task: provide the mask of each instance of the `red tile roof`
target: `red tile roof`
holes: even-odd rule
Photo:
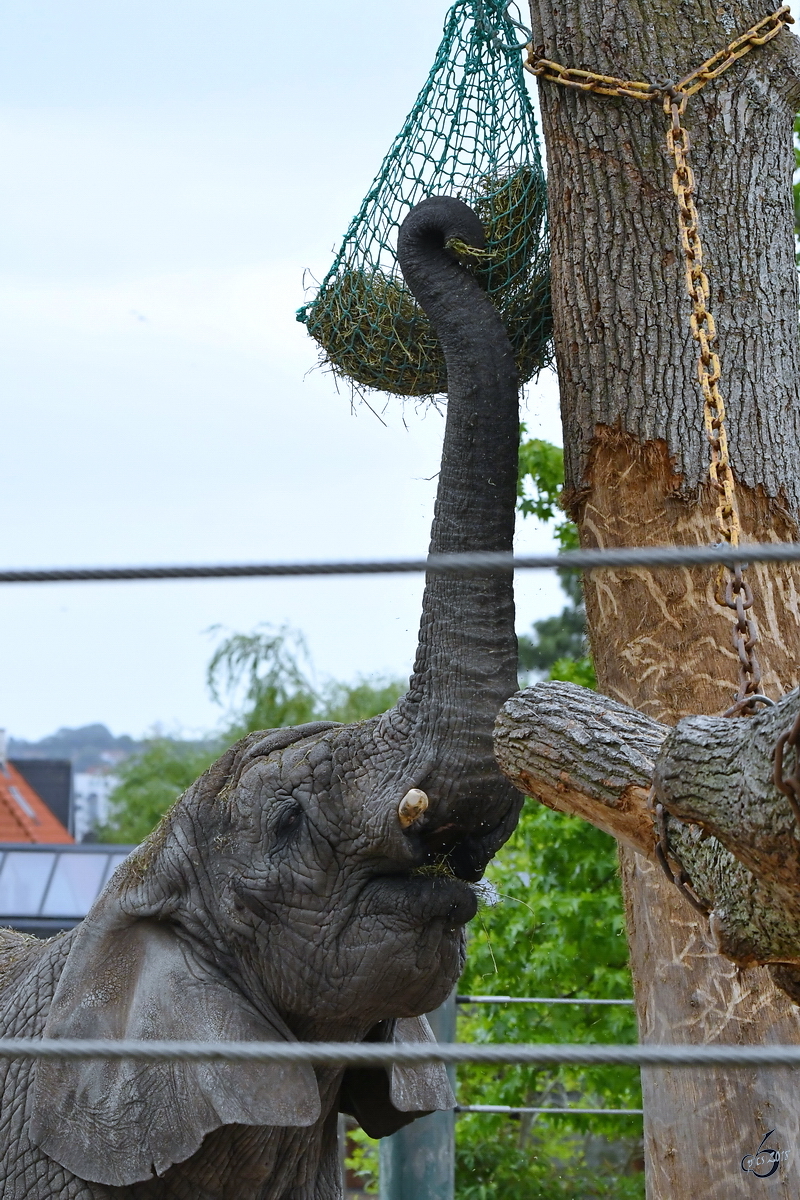
[[[0,768],[0,842],[41,843],[59,844],[74,843],[74,839],[18,771],[8,762]]]

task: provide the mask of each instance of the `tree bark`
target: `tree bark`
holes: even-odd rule
[[[646,807],[656,759],[670,729],[615,701],[574,684],[547,682],[523,690],[505,702],[495,725],[494,747],[498,764],[517,789],[557,811],[584,818],[637,852],[654,858],[653,820]]]
[[[545,82],[540,87],[549,172],[554,324],[564,426],[567,503],[585,546],[710,542],[714,503],[705,482],[707,455],[671,183],[671,167],[664,148],[665,118],[659,104],[582,94]],[[690,100],[684,123],[692,135],[692,165],[714,316],[719,329],[729,438],[745,540],[797,540],[800,511],[797,297],[791,202],[793,112],[799,93],[797,43],[787,32],[753,52]],[[670,572],[608,571],[588,578],[585,600],[600,690],[668,725],[689,714],[721,712],[730,704],[736,673],[729,613],[717,605],[712,574],[701,569]],[[622,846],[621,859],[641,1038],[650,1041],[800,1041],[800,1020],[762,967],[742,971],[718,955],[707,925],[650,862]],[[750,1194],[751,1184],[739,1163],[753,1137],[775,1126],[786,1142],[800,1128],[800,1107],[781,1072],[682,1071],[643,1071],[649,1200],[698,1195],[719,1200]],[[766,14],[754,3],[667,0],[656,7],[637,0],[530,0],[535,53],[571,66],[632,79],[678,79]],[[795,567],[752,567],[765,690],[775,697],[797,685],[800,659],[800,574]],[[800,1195],[800,1168],[789,1159],[772,1183],[780,1196]]]
[[[786,996],[774,995],[748,966],[768,962],[782,988],[800,1002],[800,893],[794,886],[796,834],[789,804],[771,782],[773,744],[800,711],[798,691],[750,722],[701,717],[685,720],[674,730],[597,693],[567,683],[542,683],[519,693],[504,704],[495,727],[495,747],[499,765],[514,785],[553,809],[580,816],[616,837],[629,850],[622,862],[630,891],[659,888],[665,879],[655,857],[656,838],[646,799],[653,779],[660,799],[688,823],[669,822],[669,847],[688,871],[695,892],[712,912],[705,930],[687,904],[663,908],[642,905],[629,911],[631,939],[662,951],[637,999],[643,1039],[658,1042],[715,1040],[751,1043],[754,1026],[760,1042],[787,1042],[797,1022]],[[648,1195],[684,1197],[683,1181],[693,1173],[703,1197],[749,1196],[752,1182],[741,1172],[735,1149],[754,1127],[776,1130],[780,1149],[792,1146],[800,1130],[796,1078],[785,1071],[761,1070],[749,1073],[716,1072],[711,1086],[702,1072],[650,1072],[644,1079],[660,1134],[651,1156]],[[787,1160],[780,1167],[780,1196],[797,1196],[797,1164]],[[710,1125],[721,1140],[706,1146],[701,1139]],[[687,977],[695,987],[686,1005]],[[647,1113],[650,1134],[654,1117]],[[665,937],[671,953],[663,954]]]

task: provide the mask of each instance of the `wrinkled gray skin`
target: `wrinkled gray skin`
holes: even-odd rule
[[[421,1015],[448,996],[464,964],[464,925],[475,913],[473,882],[516,824],[521,799],[501,777],[493,760],[491,734],[495,714],[516,687],[512,579],[505,577],[427,578],[417,659],[407,695],[386,715],[351,726],[320,724],[247,736],[204,774],[112,879],[79,929],[43,944],[6,931],[0,938],[0,1030],[3,1035],[215,1039],[421,1040],[431,1036]],[[350,1111],[373,1135],[384,1136],[424,1112],[453,1103],[441,1068],[347,1071],[274,1065],[2,1062],[0,1195],[5,1199],[334,1200],[341,1195],[336,1149],[336,1111]],[[449,405],[431,551],[511,550],[518,432],[517,382],[511,349],[494,308],[444,244],[452,237],[480,247],[484,235],[476,216],[459,201],[434,197],[411,211],[400,232],[398,254],[405,277],[438,331],[448,363]],[[398,803],[411,786],[425,789],[431,803],[425,815],[404,831],[397,817]],[[446,858],[454,877],[412,874],[416,868]]]

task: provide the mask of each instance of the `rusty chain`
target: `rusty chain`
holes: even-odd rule
[[[668,845],[667,814],[662,803],[657,800],[655,786],[650,788],[647,800],[647,806],[652,816],[656,837],[655,854],[659,863],[667,877],[678,889],[695,909],[705,916],[709,915],[710,909],[695,891],[690,878],[683,865]],[[677,870],[673,871],[670,860],[675,864]]]
[[[667,148],[675,164],[672,182],[678,210],[678,226],[685,263],[686,290],[692,304],[689,328],[698,347],[698,378],[703,399],[705,429],[710,451],[708,472],[712,491],[716,496],[715,531],[722,541],[733,546],[739,546],[741,529],[725,424],[725,406],[719,387],[721,364],[716,348],[717,334],[714,318],[708,309],[709,283],[703,268],[703,253],[694,198],[694,177],[689,163],[690,137],[680,120],[685,112],[689,93],[680,93],[677,87],[669,87],[664,94],[664,110],[671,120],[666,136]],[[729,578],[724,589],[717,588],[717,599],[736,614],[732,637],[738,661],[739,684],[733,705],[725,712],[727,716],[752,714],[762,675],[755,649],[758,633],[752,616],[753,594],[750,585],[744,580],[742,563],[728,568]]]
[[[755,47],[767,44],[793,21],[788,4],[767,16],[676,83],[655,83],[623,79],[562,65],[552,60],[536,57],[531,44],[523,66],[538,78],[585,93],[646,101],[661,100],[669,122],[665,145],[674,165],[672,185],[677,204],[678,229],[685,266],[686,291],[691,302],[690,329],[698,348],[698,378],[703,400],[704,426],[710,450],[708,476],[716,504],[714,530],[720,541],[736,548],[740,543],[741,528],[733,474],[729,458],[724,402],[719,386],[721,375],[715,320],[708,308],[709,282],[703,267],[703,251],[694,197],[695,183],[689,160],[691,142],[688,131],[682,124],[689,98]],[[716,587],[716,600],[736,614],[732,640],[738,662],[738,687],[733,704],[724,716],[752,715],[757,701],[773,702],[759,692],[762,672],[755,650],[758,632],[752,613],[753,592],[743,575],[744,565],[738,562],[728,568],[729,576],[724,588]],[[652,789],[649,801],[656,832],[656,855],[666,875],[697,910],[707,915],[709,910],[692,889],[689,876],[667,843],[667,814]],[[800,822],[800,750],[796,750],[796,771],[784,781],[782,763],[785,743],[796,747],[800,735],[800,718],[778,743],[775,756],[775,783],[787,796]],[[674,873],[670,860],[678,867]]]
[[[527,57],[523,63],[524,68],[539,77],[573,89],[598,94],[649,101],[662,98],[665,92],[664,85],[642,81],[632,81],[565,66],[557,62],[535,56],[533,47],[529,44]],[[695,94],[711,80],[717,78],[754,47],[764,45],[779,33],[785,25],[793,22],[789,6],[784,5],[758,23],[673,85],[674,92],[685,98]]]

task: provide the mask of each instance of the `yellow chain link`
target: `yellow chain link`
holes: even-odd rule
[[[535,57],[532,45],[523,66],[537,77],[576,90],[595,94],[651,101],[660,98],[670,123],[666,137],[667,148],[674,164],[672,187],[677,201],[679,234],[685,263],[686,289],[692,304],[690,323],[692,337],[698,345],[698,377],[703,399],[705,430],[710,448],[709,479],[717,501],[714,530],[723,541],[738,547],[741,530],[733,473],[729,462],[725,406],[719,387],[722,366],[716,349],[717,335],[714,319],[707,306],[710,285],[703,269],[703,252],[694,198],[694,178],[688,159],[690,144],[688,131],[680,124],[689,98],[752,49],[767,43],[793,20],[788,5],[783,5],[673,85],[621,79],[563,65],[548,59]],[[718,601],[736,612],[733,640],[739,662],[739,687],[731,714],[752,711],[753,698],[758,695],[762,671],[754,652],[757,636],[756,624],[749,614],[754,597],[739,564],[730,569],[731,578]]]
[[[645,82],[625,80],[575,68],[568,68],[554,61],[535,57],[532,46],[528,46],[528,58],[523,61],[523,66],[535,76],[578,90],[611,96],[626,97],[644,100],[651,100],[660,96],[662,92],[655,86]]]
[[[680,119],[686,107],[686,96],[678,101],[667,95],[664,106],[672,119],[666,137],[667,147],[675,165],[671,183],[677,200],[679,234],[686,267],[685,274],[686,290],[692,305],[690,320],[691,333],[698,346],[698,376],[704,404],[704,424],[710,448],[709,476],[714,493],[717,498],[716,531],[723,540],[736,547],[739,543],[741,530],[733,476],[729,460],[725,420],[725,406],[719,387],[721,365],[716,349],[717,334],[714,318],[708,310],[709,286],[707,277],[703,270],[703,251],[698,226],[698,216],[693,197],[694,179],[688,160],[690,141],[688,132],[681,124]]]
[[[786,24],[794,23],[789,4],[785,5],[763,19],[723,49],[706,61],[697,69],[681,79],[676,86],[676,91],[687,97],[696,93],[709,81],[718,77],[739,59],[755,47],[764,45],[780,33]]]
[[[537,76],[577,90],[593,92],[598,94],[647,100],[661,97],[664,93],[663,87],[643,81],[632,81],[575,68],[569,68],[551,60],[536,57],[531,44],[523,64],[526,69]],[[674,92],[687,97],[696,93],[709,81],[718,77],[744,55],[756,46],[764,45],[779,33],[785,25],[793,22],[789,6],[785,5],[760,21],[674,85]]]

